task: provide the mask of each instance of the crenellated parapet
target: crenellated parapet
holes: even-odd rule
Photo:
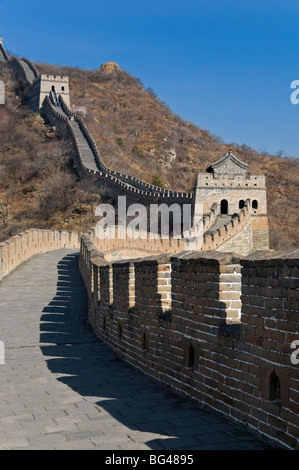
[[[299,449],[299,397],[298,393],[299,373],[298,305],[299,291],[299,250],[292,252],[260,252],[243,259],[227,252],[209,251],[201,253],[187,252],[162,254],[141,259],[134,257],[120,261],[108,259],[105,253],[97,251],[87,235],[81,238],[81,249],[79,265],[89,298],[89,319],[97,335],[122,358],[155,379],[197,402],[220,412],[235,422],[246,425],[278,446],[287,449]]]
[[[214,175],[210,173],[205,174],[199,174],[197,178],[196,182],[198,186],[213,188],[229,187],[233,182],[233,186],[242,189],[247,189],[251,188],[258,189],[265,189],[265,175],[251,175],[251,174],[244,176],[239,175],[221,174]]]
[[[34,256],[51,251],[66,248],[79,249],[80,245],[80,234],[76,232],[59,230],[35,229],[29,229],[12,237],[5,241],[0,243],[0,281],[4,279],[7,275],[15,269],[21,264]]]
[[[41,73],[40,78],[42,81],[46,81],[58,83],[63,82],[63,83],[67,83],[69,82],[69,78],[66,76],[58,76],[43,74],[42,75]]]

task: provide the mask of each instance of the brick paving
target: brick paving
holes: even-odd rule
[[[87,322],[87,297],[78,269],[78,253],[71,250],[61,250],[39,256],[22,265],[0,284],[0,339],[5,343],[5,364],[0,365],[0,449],[98,450],[202,450],[259,450],[273,449],[267,443],[244,428],[234,425],[219,414],[198,407],[151,380],[120,359],[104,344],[96,338]]]

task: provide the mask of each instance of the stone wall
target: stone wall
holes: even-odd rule
[[[231,238],[225,242],[219,247],[219,251],[234,252],[240,254],[250,254],[253,250],[253,235],[251,223],[251,220],[249,219],[241,232],[236,235],[235,237]]]
[[[83,237],[81,243],[80,269],[88,292],[90,321],[98,336],[123,358],[153,378],[166,384],[179,393],[221,412],[234,421],[245,424],[283,448],[298,449],[299,423],[299,365],[291,362],[291,342],[299,339],[298,307],[299,291],[299,251],[291,253],[264,253],[241,260],[228,253],[213,252],[164,255],[142,259],[108,263],[87,238]]]
[[[59,128],[60,133],[66,138],[71,139],[74,145],[76,156],[75,166],[78,172],[80,177],[91,177],[102,187],[104,182],[109,189],[110,196],[127,195],[130,202],[138,202],[146,204],[161,202],[172,204],[172,203],[185,204],[192,202],[192,193],[171,191],[149,184],[129,175],[117,172],[106,167],[103,162],[95,142],[83,120],[80,116],[70,110],[60,94],[59,99],[64,114],[60,112],[53,106],[48,97],[44,99],[42,113],[51,123],[51,124]],[[92,151],[96,165],[95,170],[89,170],[84,164],[84,156],[80,150],[78,143],[78,138],[72,130],[71,125],[68,119],[69,114],[77,122],[81,130],[81,134],[80,138],[83,139]]]
[[[120,250],[136,250],[151,253],[177,253],[183,251],[194,251],[194,244],[192,247],[192,231],[189,239],[187,238],[163,238],[159,235],[153,240],[150,232],[144,233],[145,238],[141,238],[134,239],[127,236],[123,239],[118,238],[118,232],[116,226],[115,239],[103,239],[97,238],[92,233],[92,239],[97,249],[105,253]],[[227,224],[218,229],[213,233],[203,234],[202,239],[199,238],[199,244],[198,251],[207,251],[220,249],[228,243],[235,249],[237,253],[248,254],[253,246],[250,237],[251,233],[250,216],[250,212],[246,204],[238,215]],[[202,230],[206,230],[205,224]]]
[[[259,215],[267,215],[266,184],[264,175],[235,176],[229,177],[229,175],[220,175],[216,178],[211,174],[207,173],[205,174],[199,174],[195,183],[195,190],[197,200],[204,203],[204,212],[208,211],[214,202],[220,204],[222,199],[227,199],[229,208],[228,206],[229,213],[238,212],[240,200],[252,199],[250,201],[257,200],[258,204],[258,208],[255,212]]]
[[[0,38],[0,62],[5,62],[9,60],[8,56],[3,46],[3,41],[1,36]]]
[[[253,249],[254,251],[259,250],[269,250],[269,233],[268,216],[260,216],[256,217],[253,213],[251,220],[252,230],[252,237]]]
[[[55,230],[30,229],[8,239],[0,244],[0,281],[18,266],[32,257],[36,255],[63,248],[80,249],[80,234],[75,232]]]
[[[291,355],[294,351],[291,347],[292,341],[299,341],[299,249],[291,253],[263,253],[251,256],[241,262],[242,266],[242,314],[241,333],[242,355],[240,359],[240,365],[244,369],[250,395],[246,401],[248,411],[251,416],[251,423],[257,427],[260,431],[268,434],[275,440],[280,441],[293,448],[299,448],[299,364],[292,364]],[[299,349],[297,356],[299,360]]]
[[[80,250],[80,238],[82,234],[76,232],[59,230],[30,229],[8,239],[0,244],[0,280],[16,268],[18,265],[36,255],[49,251],[64,248],[72,248]],[[165,239],[160,236],[152,240],[150,233],[146,233],[146,238],[130,239],[127,237],[121,240],[117,236],[117,227],[116,230],[116,239],[107,239],[96,238],[94,230],[89,232],[89,236],[94,244],[96,249],[105,253],[113,259],[118,258],[142,257],[157,254],[178,253],[188,249],[188,241],[182,238],[176,239],[171,238]],[[224,228],[215,234],[204,237],[201,250],[206,251],[218,247],[223,241],[235,236],[242,231],[244,222],[246,215],[244,210],[243,218],[233,226],[229,226],[227,230]]]

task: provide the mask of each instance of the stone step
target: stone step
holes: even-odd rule
[[[94,153],[91,148],[82,131],[79,125],[76,121],[72,120],[70,122],[77,144],[80,153],[83,164],[86,168],[93,171],[97,171],[99,170],[96,162]],[[55,107],[56,112],[65,117],[69,117],[67,115],[61,107]]]
[[[31,83],[33,82],[35,78],[35,74],[34,73],[26,62],[22,60],[20,60],[25,70],[26,77],[29,82]]]

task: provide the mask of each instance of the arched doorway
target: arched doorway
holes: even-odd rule
[[[280,402],[281,398],[281,392],[280,381],[278,377],[275,372],[276,371],[273,371],[270,377],[269,382],[269,400],[272,401]]]
[[[224,215],[227,214],[228,214],[228,201],[224,199],[221,201],[220,210],[220,214]]]

